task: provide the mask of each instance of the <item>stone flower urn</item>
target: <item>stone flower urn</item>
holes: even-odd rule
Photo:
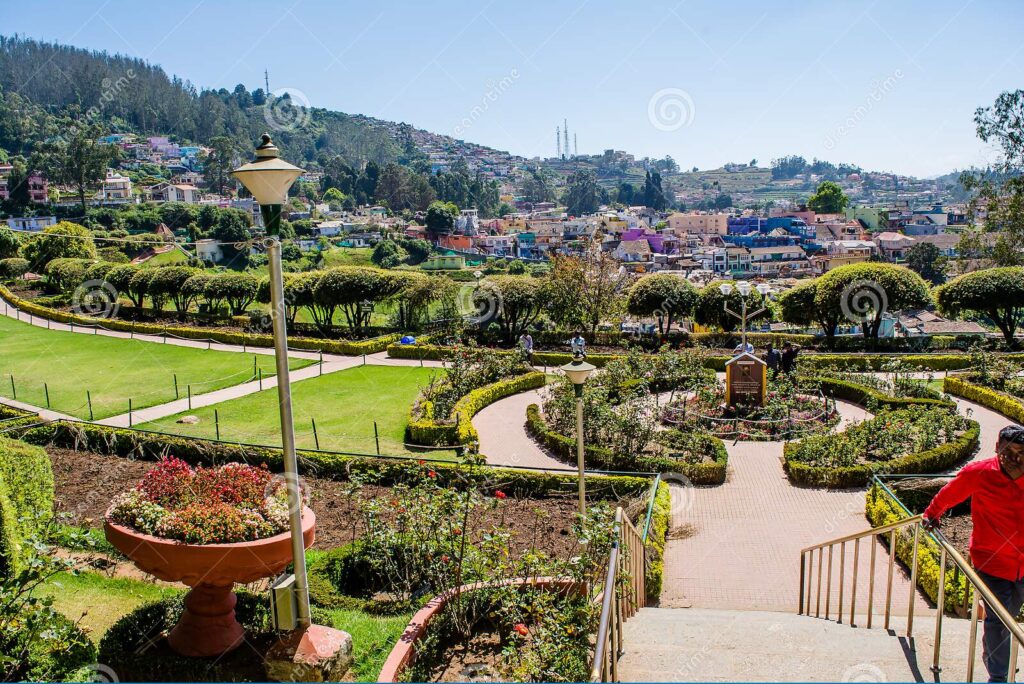
[[[239,646],[244,639],[244,630],[236,618],[234,608],[237,600],[233,590],[234,583],[248,583],[280,573],[292,560],[290,533],[286,532],[270,537],[246,542],[200,545],[148,535],[106,520],[104,526],[106,539],[140,569],[164,581],[184,583],[191,588],[185,599],[184,613],[168,635],[168,644],[179,654],[192,657],[219,656]],[[315,513],[304,506],[302,520],[304,544],[308,549],[315,539]]]

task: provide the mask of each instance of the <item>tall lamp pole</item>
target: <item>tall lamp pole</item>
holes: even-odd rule
[[[579,511],[581,516],[585,516],[586,512],[585,491],[585,454],[583,424],[583,395],[584,385],[587,379],[596,368],[591,364],[585,361],[581,355],[576,354],[571,362],[559,367],[573,384],[576,401],[576,435],[578,478]]]
[[[300,630],[309,627],[311,622],[302,521],[303,504],[300,491],[293,420],[287,347],[287,336],[281,255],[280,226],[282,205],[286,202],[289,188],[304,171],[279,158],[279,151],[268,134],[264,134],[255,154],[255,159],[231,172],[250,192],[259,205],[268,237],[267,248],[270,276],[271,312],[277,376],[285,476],[288,495],[297,609],[297,620]]]
[[[737,313],[731,310],[728,305],[728,301],[724,302],[723,307],[725,311],[741,321],[741,347],[745,352],[747,347],[747,329],[748,321],[764,312],[767,307],[763,307],[753,312],[748,313],[748,297],[754,289],[749,282],[741,281],[735,288],[739,293],[741,297],[741,312]],[[730,283],[722,283],[719,287],[719,291],[726,297],[730,296],[735,289]],[[756,289],[763,297],[771,294],[771,288],[766,284],[756,285]]]

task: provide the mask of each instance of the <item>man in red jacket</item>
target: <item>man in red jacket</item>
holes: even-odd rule
[[[1016,617],[1024,604],[1024,477],[1024,427],[1009,426],[1000,431],[995,457],[971,463],[963,468],[956,477],[941,489],[924,512],[924,524],[927,529],[936,529],[944,512],[970,497],[973,528],[969,549],[972,565],[982,579],[1011,615]],[[1009,668],[1010,634],[992,610],[986,610],[984,623],[983,656],[990,682],[1006,682]]]

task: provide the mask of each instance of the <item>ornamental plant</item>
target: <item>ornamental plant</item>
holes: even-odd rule
[[[178,458],[170,457],[162,460],[144,476],[139,485],[115,498],[108,514],[108,521],[129,527],[143,533],[194,544],[211,544],[250,541],[276,535],[287,529],[289,521],[287,491],[283,481],[274,478],[264,465],[258,467],[237,463],[230,463],[216,467],[193,467]]]

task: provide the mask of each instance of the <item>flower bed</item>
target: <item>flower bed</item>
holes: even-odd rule
[[[266,468],[233,463],[211,468],[193,468],[180,459],[169,457],[162,460],[146,473],[138,486],[115,497],[107,516],[108,520],[142,533],[193,544],[224,544],[255,540],[276,535],[289,528],[287,489],[282,478],[275,479]]]
[[[818,384],[823,392],[830,396],[864,406],[868,406],[878,409],[896,409],[917,406],[927,406],[951,409],[955,406],[947,400],[918,397],[896,397],[871,387],[851,381],[828,377],[812,377],[811,382]]]
[[[831,429],[839,420],[838,412],[821,397],[793,392],[768,391],[765,405],[760,407],[726,406],[724,392],[720,389],[714,392],[702,393],[674,402],[662,410],[662,421],[670,425],[698,426],[721,438],[756,441],[789,439],[817,434]]]
[[[979,424],[942,408],[915,407],[880,413],[874,418],[855,425],[836,435],[820,435],[787,444],[784,451],[784,468],[792,482],[803,485],[837,487],[865,486],[873,473],[934,473],[950,468],[972,455],[977,448],[980,429]]]

